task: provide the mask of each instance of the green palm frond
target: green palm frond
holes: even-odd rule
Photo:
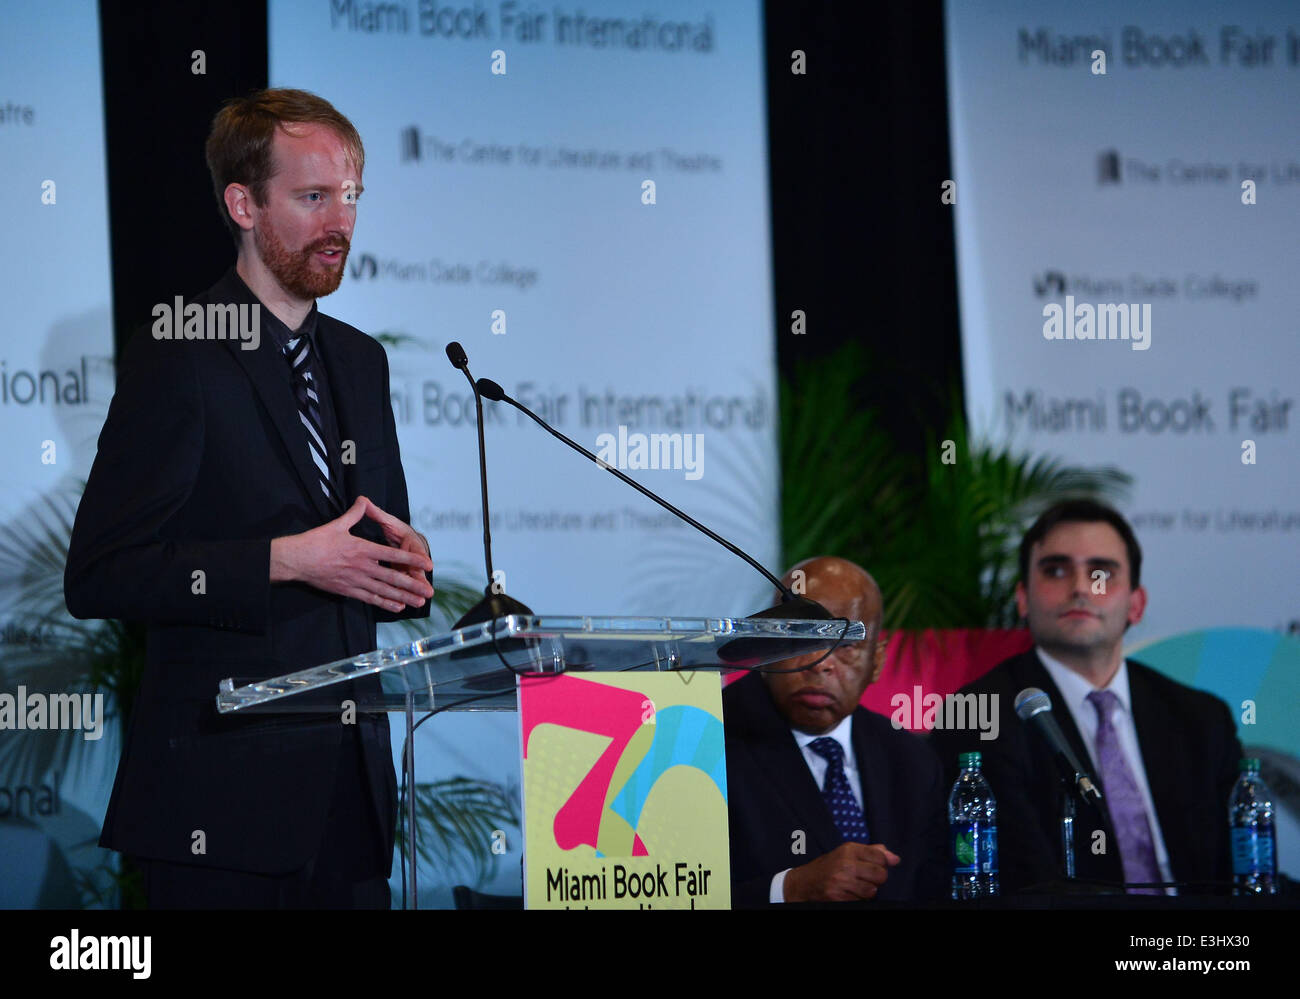
[[[458,578],[439,575],[439,568],[436,563],[433,583],[435,590],[431,602],[430,617],[426,619],[402,619],[395,622],[385,622],[380,625],[380,646],[399,644],[383,633],[388,629],[398,629],[403,637],[400,641],[413,640],[444,631],[449,631],[454,623],[483,596],[483,591],[463,582]]]
[[[833,552],[856,561],[868,562],[876,536],[891,533],[905,520],[909,498],[904,488],[906,464],[886,433],[879,428],[876,413],[861,406],[860,399],[869,370],[865,349],[852,342],[828,359],[800,364],[792,380],[782,379],[779,411],[782,472],[782,515],[783,565],[788,566],[805,557]]]
[[[118,744],[125,705],[128,709],[143,668],[143,632],[133,631],[120,622],[79,621],[68,615],[63,596],[63,576],[78,494],[64,489],[45,496],[11,524],[0,527],[0,601],[10,608],[14,619],[22,621],[32,636],[27,646],[10,650],[0,662],[0,683],[10,691],[22,686],[32,693],[103,694],[105,740],[86,740],[83,732],[71,729],[28,731],[23,739],[0,740],[0,764],[25,780],[35,780],[53,768],[85,776],[92,759],[100,771],[115,761],[116,753],[103,751]]]
[[[417,827],[418,853],[426,865],[437,870],[445,883],[456,883],[461,872],[472,874],[474,885],[481,886],[494,871],[497,855],[492,852],[493,832],[520,825],[518,791],[497,783],[458,776],[452,778],[415,785],[415,804]],[[407,853],[404,823],[399,823],[397,838],[398,848]]]
[[[885,596],[886,629],[1013,627],[1018,622],[1014,602],[1017,546],[1024,529],[1044,508],[1062,499],[1085,496],[1115,502],[1123,496],[1132,479],[1114,467],[1082,468],[970,437],[958,398],[950,406],[954,415],[942,440],[930,439],[922,456],[902,455],[893,440],[879,428],[875,411],[861,407],[855,390],[871,374],[866,352],[855,343],[826,358],[800,366],[792,382],[782,384],[781,428],[785,565],[809,555],[836,554],[860,563],[875,576]]]
[[[484,596],[483,588],[464,583],[456,578],[439,577],[435,571],[434,583],[435,591],[432,601],[431,615],[441,615],[437,625],[437,630],[450,630],[453,623]]]
[[[11,653],[0,668],[0,684],[11,693],[24,686],[28,693],[84,695],[101,695],[102,714],[97,718],[101,729],[99,739],[87,739],[85,731],[65,727],[25,731],[22,738],[0,739],[0,769],[22,782],[34,782],[53,769],[72,774],[79,779],[110,780],[117,760],[121,722],[119,701],[92,679],[91,661],[89,657],[57,648],[42,648]]]
[[[424,350],[431,350],[432,348],[424,339],[413,335],[386,331],[371,335],[378,341],[386,347],[397,349],[407,345],[412,345]]]
[[[83,909],[115,907],[132,910],[143,910],[148,908],[142,875],[138,868],[124,858],[122,864],[118,866],[111,857],[92,868],[73,868],[71,873],[80,896]]]
[[[44,496],[14,522],[0,527],[0,590],[15,613],[41,622],[58,618],[69,619],[63,602],[63,574],[71,531],[79,494],[59,491]]]

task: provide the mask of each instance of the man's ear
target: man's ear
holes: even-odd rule
[[[1017,583],[1015,591],[1016,604],[1019,616],[1022,620],[1028,618],[1028,602],[1027,591],[1023,581]]]
[[[1148,600],[1148,596],[1145,587],[1140,586],[1130,595],[1127,617],[1128,625],[1134,625],[1140,622],[1145,612]]]
[[[254,226],[254,213],[256,208],[249,190],[246,186],[236,183],[230,183],[224,191],[224,199],[229,215],[240,228],[246,231],[251,231]]]
[[[873,684],[878,680],[882,672],[885,661],[886,646],[887,644],[885,639],[881,638],[876,641],[874,650],[873,663],[873,667],[867,684]]]

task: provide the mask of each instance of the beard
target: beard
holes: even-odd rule
[[[285,290],[300,299],[313,299],[331,294],[340,286],[343,275],[350,244],[343,236],[326,237],[296,251],[288,249],[277,236],[270,218],[265,216],[267,224],[254,228],[255,246],[262,261]],[[337,264],[332,268],[323,268],[316,262],[315,253],[334,248],[341,250]]]

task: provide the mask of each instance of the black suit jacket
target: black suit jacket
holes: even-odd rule
[[[785,719],[778,712],[760,675],[749,675],[728,686],[723,693],[733,906],[759,906],[768,903],[771,880],[778,872],[807,863],[837,847],[842,841],[820,791]],[[859,707],[853,714],[852,740],[863,791],[865,817],[871,842],[885,844],[901,858],[876,897],[882,900],[928,900],[943,897],[948,883],[946,797],[940,761],[922,738],[896,729],[884,717]],[[806,854],[794,854],[792,848],[797,831],[805,834]]]
[[[64,595],[73,616],[143,621],[147,626],[146,663],[101,837],[100,845],[146,858],[267,874],[296,871],[314,856],[323,834],[342,745],[342,715],[218,717],[214,700],[221,678],[262,679],[373,649],[377,620],[427,616],[429,604],[396,615],[300,584],[269,584],[270,541],[319,526],[334,517],[322,496],[290,384],[287,362],[266,328],[256,349],[244,350],[239,340],[156,340],[146,326],[129,343],[70,542]],[[361,494],[408,523],[408,500],[388,390],[388,364],[381,344],[348,325],[320,314],[315,340],[331,391],[340,439],[355,445],[355,462],[342,465],[345,506]],[[397,799],[386,717],[359,715],[357,729],[373,795],[357,806],[373,808],[391,847]],[[195,302],[256,302],[232,270]],[[378,688],[374,677],[337,687],[338,701]],[[352,533],[383,543],[379,526],[363,518]],[[198,830],[204,833],[206,853],[193,852]]]
[[[1128,659],[1131,703],[1140,749],[1173,876],[1176,881],[1228,881],[1231,877],[1227,805],[1242,751],[1228,707],[1216,697],[1178,683],[1141,664]],[[1086,767],[1090,758],[1070,711],[1034,650],[1006,660],[961,692],[998,696],[999,738],[983,742],[977,732],[933,732],[947,772],[955,777],[958,752],[973,750],[983,753],[983,769],[998,805],[999,860],[1002,890],[1009,893],[1063,879],[1063,849],[1059,835],[1060,793],[1055,765],[1041,740],[1014,712],[1014,697],[1026,687],[1040,687],[1052,700],[1054,716],[1077,757]],[[1079,806],[1075,824],[1076,877],[1084,880],[1124,881],[1117,843],[1103,801],[1103,808]],[[1092,853],[1093,832],[1105,830],[1105,853]]]

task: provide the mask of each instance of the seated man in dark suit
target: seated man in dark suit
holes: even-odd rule
[[[945,796],[940,763],[922,738],[894,729],[888,719],[858,706],[865,687],[878,675],[883,649],[873,645],[882,613],[881,593],[872,578],[853,562],[822,556],[799,563],[785,577],[788,586],[803,573],[806,595],[839,616],[877,626],[867,642],[842,647],[815,667],[824,651],[767,666],[782,671],[745,676],[724,690],[733,904],[739,907],[786,901],[912,900],[942,897],[947,879]]]
[[[1063,879],[1063,850],[1059,829],[1062,794],[1052,757],[1043,740],[1015,715],[1014,702],[1019,691],[1034,686],[1049,694],[1055,718],[1078,760],[1102,786],[1101,806],[1078,804],[1074,838],[1077,879],[1120,883],[1228,881],[1231,875],[1226,806],[1242,752],[1228,707],[1217,698],[1175,682],[1121,654],[1124,632],[1142,619],[1148,596],[1140,584],[1141,550],[1129,524],[1114,510],[1092,501],[1078,500],[1059,503],[1044,513],[1023,537],[1019,552],[1018,607],[1037,643],[1033,650],[1005,661],[961,692],[997,698],[999,738],[982,742],[976,732],[934,732],[935,745],[954,774],[959,751],[981,750],[984,770],[997,802],[1001,887],[1005,893]]]

